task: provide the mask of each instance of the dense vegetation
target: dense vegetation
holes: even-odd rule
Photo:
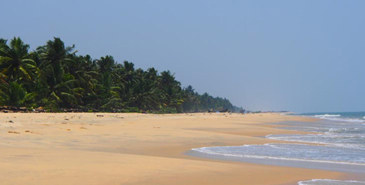
[[[54,111],[60,111],[64,109],[70,109],[80,111],[102,111],[125,112],[135,112],[142,111],[159,113],[190,112],[226,109],[235,109],[228,99],[213,97],[206,93],[200,95],[190,86],[183,88],[170,71],[159,72],[153,68],[145,70],[135,68],[133,63],[126,61],[122,63],[117,63],[112,56],[106,56],[99,59],[92,59],[89,55],[83,56],[77,54],[74,46],[66,47],[60,38],[51,39],[43,46],[38,47],[35,51],[29,52],[29,45],[25,44],[20,38],[13,38],[10,42],[0,38],[0,105],[32,108],[43,107],[47,110]]]

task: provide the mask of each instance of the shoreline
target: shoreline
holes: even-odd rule
[[[338,172],[349,174],[364,174],[365,170],[365,165],[348,164],[338,163],[325,162],[315,161],[308,161],[302,160],[302,161],[294,159],[293,160],[287,159],[276,159],[264,158],[244,157],[226,156],[215,154],[210,154],[204,153],[197,151],[191,150],[184,153],[187,155],[203,158],[208,158],[213,160],[234,161],[244,163],[262,164],[263,165],[279,166],[297,168],[314,169],[318,170],[322,170]],[[360,178],[352,179],[354,180],[365,180],[365,178]]]
[[[227,161],[232,161],[242,163],[248,163],[265,165],[278,166],[288,167],[295,168],[301,168],[310,169],[321,170],[344,173],[341,178],[335,180],[354,181],[360,181],[364,182],[365,180],[364,173],[365,175],[365,164],[352,164],[344,162],[316,161],[295,159],[291,159],[263,157],[249,157],[209,153],[199,151],[200,148],[194,148],[184,154],[199,158],[206,158],[214,160]],[[292,128],[294,122],[280,122],[276,123],[265,123],[276,128],[282,128],[284,132],[287,130],[291,130],[302,132],[301,134],[306,134],[321,133],[323,132],[314,132],[300,131]],[[317,145],[322,145],[322,144],[300,141],[273,140],[269,139],[269,141],[262,145],[270,144],[274,144],[278,142],[284,144],[294,144]],[[306,122],[333,122],[330,120],[324,120],[319,118],[315,118],[307,116],[289,115],[290,116],[309,118],[314,119]],[[255,137],[265,138],[271,134],[267,135],[257,136]],[[219,146],[206,146],[201,148],[217,147]],[[252,145],[256,145],[254,144],[246,144],[242,145],[237,146]],[[236,146],[221,146],[224,147],[237,147]],[[328,180],[327,178],[322,180]]]
[[[195,184],[211,184],[215,185],[226,184],[268,184],[272,185],[295,184],[300,180],[323,179],[347,179],[354,174],[321,170],[297,168],[206,159],[185,155],[191,148],[214,146],[230,146],[248,144],[283,143],[283,142],[256,137],[270,134],[303,133],[299,131],[284,130],[265,123],[288,121],[312,121],[316,119],[295,116],[266,113],[248,115],[207,113],[163,115],[106,113],[44,113],[38,114],[16,113],[1,114],[0,121],[0,170],[0,178],[3,184],[31,184],[46,185],[52,180],[52,184]]]

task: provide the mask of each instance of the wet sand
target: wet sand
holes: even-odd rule
[[[253,114],[249,115],[208,113],[163,115],[135,114],[101,113],[41,113],[37,114],[25,113],[0,113],[0,179],[1,185],[59,185],[63,184],[74,185],[84,184],[93,185],[127,185],[132,184],[167,185],[193,184],[206,185],[234,184],[267,185],[294,184],[301,180],[320,179],[342,179],[346,177],[346,173],[268,165],[216,160],[184,155],[189,149],[207,146],[228,146],[248,144],[254,144],[275,143],[276,141],[260,137],[270,134],[289,134],[302,132],[280,129],[273,125],[267,124],[285,121],[315,121],[310,118],[273,114]]]

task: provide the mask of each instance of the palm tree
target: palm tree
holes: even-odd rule
[[[121,100],[120,95],[123,90],[124,89],[120,86],[115,86],[115,84],[113,80],[113,76],[117,75],[114,71],[116,62],[115,62],[113,57],[111,56],[104,56],[106,57],[102,57],[98,60],[96,60],[97,68],[98,66],[99,77],[97,87],[98,85],[98,93],[97,100],[95,103],[96,107],[101,109],[111,111],[109,110],[114,110],[123,106],[125,106],[124,105]]]
[[[43,106],[47,109],[57,111],[61,108],[80,108],[89,110],[120,111],[137,111],[141,110],[166,113],[212,109],[235,108],[227,99],[211,96],[207,93],[200,95],[190,86],[184,89],[181,87],[181,83],[175,79],[174,75],[169,71],[165,71],[158,73],[156,69],[150,68],[145,71],[139,68],[136,68],[132,62],[125,61],[119,64],[114,60],[112,56],[106,56],[94,61],[89,55],[83,56],[77,55],[74,46],[67,47],[60,38],[55,38],[47,42],[44,46],[38,47],[36,51],[28,53],[29,45],[23,43],[22,39],[14,37],[7,46],[6,39],[0,39],[0,105],[25,106]]]
[[[9,47],[6,43],[6,40],[2,39],[0,41],[0,68],[2,73],[7,76],[12,81],[16,80],[21,81],[22,79],[31,80],[34,72],[35,73],[37,68],[35,62],[31,58],[28,52],[29,45],[25,44],[18,36],[18,38],[14,37],[11,41]]]
[[[5,39],[0,38],[0,47],[4,47],[2,46],[6,45],[7,40]]]
[[[65,47],[64,42],[59,38],[54,38],[54,40],[53,41],[49,40],[46,45],[41,47],[37,48],[37,52],[39,53],[41,61],[40,68],[43,72],[43,78],[47,78],[48,84],[52,87],[56,85],[62,81],[63,76],[64,72],[64,68],[63,64],[70,60],[69,56],[74,53],[70,53],[74,50],[74,46],[70,47]]]
[[[72,75],[65,74],[65,70],[67,70],[67,65],[72,61],[71,57],[77,52],[73,52],[74,46],[70,47],[66,47],[63,41],[59,38],[54,38],[53,42],[52,40],[48,41],[45,46],[39,47],[37,49],[37,54],[38,52],[40,62],[39,67],[41,71],[40,78],[40,82],[45,90],[41,92],[45,93],[38,95],[43,97],[41,102],[45,102],[45,104],[50,104],[51,101],[52,106],[59,105],[66,107],[75,106],[77,103],[77,99],[74,95],[80,95],[82,90],[83,89],[75,88],[74,83],[75,85],[76,81]]]
[[[161,80],[160,87],[164,93],[164,95],[162,98],[163,101],[167,107],[173,107],[177,109],[179,108],[179,107],[183,102],[181,95],[181,86],[180,82],[176,81],[174,75],[169,71],[163,71],[161,74]]]
[[[133,107],[137,107],[143,110],[157,110],[160,104],[160,92],[158,88],[158,85],[157,72],[155,69],[151,68],[147,70],[149,71],[143,71],[142,69],[138,69],[135,71],[135,75],[137,79],[134,80],[133,86],[131,86],[130,91],[129,105]]]
[[[34,98],[36,94],[35,92],[31,93],[29,93],[23,88],[21,84],[19,84],[16,82],[11,82],[8,84],[0,84],[0,104],[3,105],[14,106],[21,107],[19,106],[24,106],[29,102],[31,102]]]

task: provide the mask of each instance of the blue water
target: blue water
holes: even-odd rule
[[[307,116],[327,120],[343,122],[350,122],[361,123],[365,123],[365,112],[322,112],[320,113],[311,113],[293,114],[296,115]]]
[[[337,180],[321,179],[314,179],[312,180],[306,181],[302,181],[297,184],[300,185],[365,185],[365,182],[357,181],[341,181]]]
[[[365,112],[339,112],[337,113],[325,112],[323,113],[315,113],[295,114],[298,115],[319,118],[320,120],[316,122],[293,122],[281,123],[287,129],[310,132],[309,134],[291,134],[269,135],[265,137],[269,139],[298,142],[294,144],[282,144],[278,143],[272,144],[235,146],[221,147],[207,147],[192,149],[202,153],[241,158],[256,158],[280,160],[293,161],[303,161],[314,162],[319,164],[323,163],[365,166]],[[349,184],[365,184],[365,182],[353,181],[316,180],[315,180],[298,182],[303,185],[321,184],[325,185],[330,184],[342,185]]]

